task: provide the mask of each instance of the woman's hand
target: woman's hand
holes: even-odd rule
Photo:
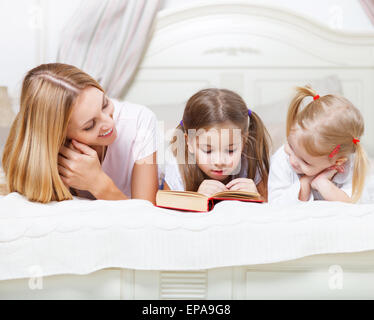
[[[210,196],[214,194],[222,191],[226,191],[228,190],[226,186],[222,183],[220,181],[214,180],[204,180],[200,185],[198,191],[196,191],[207,196]]]
[[[226,186],[230,191],[243,191],[254,192],[258,193],[258,191],[256,185],[252,179],[244,178],[238,178],[229,182]]]
[[[104,173],[102,170],[100,162],[96,151],[88,146],[72,139],[72,143],[67,147],[62,145],[58,158],[58,168],[60,176],[65,185],[80,190],[84,190],[91,191],[94,186],[99,183],[101,178]]]

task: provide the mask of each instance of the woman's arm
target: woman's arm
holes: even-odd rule
[[[105,200],[125,200],[129,198],[120,191],[109,176],[103,171],[96,151],[88,146],[73,140],[72,142],[74,149],[62,146],[60,150],[60,154],[58,158],[58,165],[60,176],[66,186],[79,190],[88,190],[96,199]]]
[[[158,190],[158,167],[156,162],[157,156],[157,152],[155,152],[147,157],[143,159],[136,161],[132,173],[131,187],[132,199],[142,199],[150,201],[155,205],[156,194]]]
[[[155,204],[155,200],[158,187],[158,168],[156,162],[157,156],[156,152],[148,157],[135,162],[132,174],[131,187],[132,199],[142,199],[147,200]],[[95,197],[96,199],[107,200],[124,200],[129,198],[120,191],[109,177],[104,173],[96,187],[91,192]]]
[[[103,172],[103,174],[98,180],[94,187],[90,190],[91,194],[98,200],[125,200],[129,199],[126,195],[122,193],[122,192],[114,183],[110,177]]]

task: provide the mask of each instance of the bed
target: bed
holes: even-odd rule
[[[270,204],[248,204],[240,202],[221,202],[209,213],[180,212],[153,207],[151,203],[140,200],[118,201],[93,201],[77,198],[73,200],[45,205],[31,203],[15,192],[0,199],[0,299],[223,299],[369,299],[374,297],[374,186],[369,185],[373,191],[373,203],[358,205],[327,202],[302,203],[293,206],[275,207]],[[310,83],[322,94],[329,92],[343,93],[359,107],[366,119],[373,119],[374,110],[371,106],[374,96],[374,34],[350,34],[331,30],[306,18],[282,9],[238,1],[212,1],[162,11],[158,14],[153,35],[135,78],[124,99],[149,106],[160,119],[160,149],[166,143],[169,131],[179,123],[186,100],[197,90],[208,87],[225,87],[236,91],[264,120],[274,140],[273,152],[284,139],[284,116],[292,86]],[[363,144],[370,155],[374,157],[374,125],[367,120],[366,135]],[[164,154],[160,151],[159,158],[161,173]]]

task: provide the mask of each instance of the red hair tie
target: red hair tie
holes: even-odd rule
[[[341,147],[340,143],[339,146],[338,144],[330,154],[329,157],[332,158],[338,153]]]
[[[313,100],[316,100],[320,98],[320,97],[317,93],[317,95],[313,97]]]
[[[356,143],[361,141],[360,140],[355,138],[352,140],[354,144],[358,144]]]

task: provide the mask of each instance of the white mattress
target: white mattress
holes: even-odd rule
[[[194,270],[218,267],[269,263],[298,258],[314,254],[374,250],[374,203],[358,205],[318,201],[285,207],[232,201],[220,202],[210,213],[195,213],[174,211],[155,207],[149,202],[141,200],[109,201],[93,201],[76,198],[71,201],[46,204],[30,203],[16,192],[0,199],[0,280],[30,277],[38,270],[38,277],[57,274],[86,274],[101,269],[111,267],[152,270]]]

